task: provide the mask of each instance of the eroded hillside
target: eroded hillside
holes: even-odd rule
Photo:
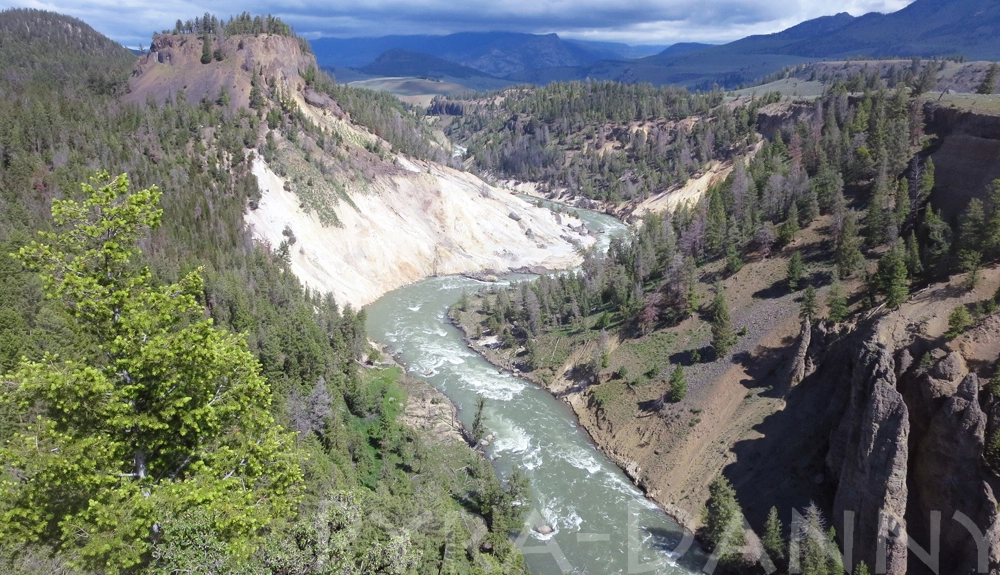
[[[430,275],[522,269],[562,269],[579,263],[578,249],[594,243],[577,219],[538,208],[461,171],[405,154],[399,138],[386,140],[378,135],[421,131],[400,106],[382,110],[380,123],[358,124],[346,105],[338,104],[336,87],[325,83],[312,55],[302,52],[302,43],[294,37],[274,35],[237,36],[205,40],[189,34],[159,34],[133,73],[130,98],[138,102],[184,99],[258,110],[257,141],[242,144],[258,150],[251,166],[260,190],[245,217],[257,238],[281,250],[300,279],[315,289],[331,292],[341,302],[362,306],[395,288]],[[425,157],[436,158],[445,153],[440,144],[424,133],[428,145]],[[355,117],[372,112],[355,103]],[[203,64],[205,53],[213,55]]]

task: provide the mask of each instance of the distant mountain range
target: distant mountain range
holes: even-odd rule
[[[526,70],[553,67],[580,67],[603,60],[625,60],[659,53],[666,46],[633,46],[617,43],[564,40],[555,34],[542,35],[504,32],[469,32],[440,36],[419,35],[349,38],[321,38],[310,42],[320,66],[333,68],[362,68],[389,50],[398,49],[422,53],[471,68],[495,77],[503,77]]]
[[[708,90],[714,83],[729,88],[753,82],[790,65],[860,56],[883,57],[924,57],[962,55],[971,60],[1000,60],[1000,3],[996,0],[918,0],[891,14],[870,13],[859,17],[844,13],[809,20],[775,34],[750,36],[724,45],[685,43],[656,47],[564,40],[554,34],[540,35],[498,32],[453,34],[448,36],[390,36],[381,38],[321,39],[312,42],[319,63],[324,66],[363,67],[393,48],[418,52],[492,76],[515,82],[543,84],[554,81],[593,79],[680,85]],[[397,61],[392,70],[404,76],[407,68]]]

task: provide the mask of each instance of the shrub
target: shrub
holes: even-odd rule
[[[947,338],[952,339],[964,331],[972,325],[972,317],[965,305],[960,305],[953,310],[949,316],[948,320],[949,328],[945,335]]]

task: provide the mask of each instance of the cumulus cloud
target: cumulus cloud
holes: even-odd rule
[[[714,0],[535,0],[466,0],[458,3],[453,0],[300,0],[276,3],[251,0],[213,2],[210,11],[222,18],[242,12],[277,14],[294,26],[297,32],[311,38],[323,36],[379,36],[391,34],[445,34],[454,32],[500,30],[539,33],[557,32],[562,36],[581,39],[624,42],[631,44],[669,44],[681,41],[726,42],[751,34],[774,32],[808,19],[844,11],[857,15],[871,11],[890,12],[902,8],[912,0]],[[8,6],[40,8],[76,16],[111,37],[131,47],[148,42],[153,32],[170,28],[178,18],[185,20],[204,13],[207,5],[186,0],[162,0],[156,3],[134,0],[9,0]]]

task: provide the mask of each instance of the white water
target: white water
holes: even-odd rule
[[[587,435],[579,429],[568,407],[531,383],[508,374],[502,374],[465,345],[458,330],[448,323],[444,311],[457,300],[464,289],[470,293],[484,286],[480,282],[460,277],[431,278],[391,292],[367,308],[370,337],[386,344],[415,377],[424,378],[458,405],[462,421],[469,426],[478,394],[487,398],[486,428],[497,437],[487,453],[503,477],[517,464],[531,480],[530,513],[519,541],[532,574],[575,573],[692,573],[705,564],[700,552],[692,550],[678,560],[678,551],[688,547],[680,527],[646,498],[613,463],[591,444]],[[605,248],[610,236],[626,230],[622,223],[606,215],[581,211],[581,216],[591,229],[603,229],[600,242]],[[532,529],[545,523],[555,531],[544,537]]]

